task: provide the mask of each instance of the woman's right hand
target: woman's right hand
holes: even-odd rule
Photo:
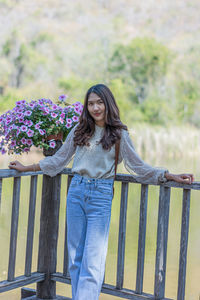
[[[8,167],[11,169],[14,169],[21,172],[26,171],[26,166],[25,166],[18,161],[14,161],[10,162],[10,163]]]

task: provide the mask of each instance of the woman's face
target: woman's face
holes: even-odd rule
[[[93,93],[92,92],[89,96],[88,100],[88,104],[87,105],[88,111],[91,116],[94,120],[96,125],[103,127],[105,124],[105,105],[103,101],[97,94]]]

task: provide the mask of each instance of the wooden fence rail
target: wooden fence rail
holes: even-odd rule
[[[68,270],[67,235],[67,220],[65,220],[65,239],[63,249],[64,253],[63,268],[63,273],[56,272],[57,256],[57,244],[59,228],[59,216],[61,181],[61,174],[68,175],[68,188],[70,184],[72,177],[71,169],[64,169],[62,173],[52,178],[43,174],[42,199],[40,221],[40,228],[37,272],[32,272],[32,258],[34,234],[35,212],[38,175],[42,175],[42,172],[20,172],[5,169],[7,170],[0,170],[0,206],[2,195],[2,184],[4,179],[12,177],[14,182],[13,187],[12,209],[10,239],[10,244],[8,270],[7,280],[0,282],[0,292],[4,292],[9,290],[18,288],[33,283],[37,283],[36,291],[22,288],[22,299],[70,299],[65,297],[56,298],[56,281],[60,282],[70,284],[70,278]],[[144,299],[165,299],[166,264],[167,258],[167,250],[169,219],[170,197],[170,192],[172,188],[177,188],[182,189],[183,193],[182,206],[182,217],[180,247],[179,264],[179,273],[177,291],[177,300],[184,300],[185,294],[188,237],[189,227],[190,203],[190,198],[191,190],[200,190],[200,183],[194,183],[190,185],[184,185],[173,182],[169,182],[160,185],[158,216],[157,227],[157,239],[154,286],[154,294],[148,294],[143,291],[144,264],[145,258],[146,227],[147,219],[148,190],[151,183],[136,182],[132,175],[118,174],[115,180],[121,182],[121,195],[119,223],[118,246],[116,286],[104,282],[101,292],[127,299],[141,300]],[[138,242],[138,248],[135,291],[123,287],[124,278],[126,226],[128,198],[129,184],[141,184],[141,189]],[[15,277],[16,256],[20,199],[21,176],[30,176],[29,211],[26,244],[25,271],[22,275]]]

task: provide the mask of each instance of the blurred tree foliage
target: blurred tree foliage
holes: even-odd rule
[[[101,82],[107,84],[111,89],[119,105],[122,120],[129,125],[138,122],[144,122],[154,124],[166,125],[170,123],[179,124],[183,122],[190,123],[196,126],[200,126],[200,117],[198,111],[200,107],[198,86],[200,77],[199,48],[191,49],[181,58],[174,52],[153,38],[136,38],[125,44],[120,43],[109,45],[104,43],[102,47],[106,63],[99,64],[97,55],[96,59],[98,68],[90,64],[89,55],[85,59],[82,71],[78,72],[73,60],[66,70],[63,66],[66,62],[61,50],[58,46],[56,38],[49,32],[40,32],[26,40],[16,29],[4,42],[1,49],[0,66],[0,112],[10,109],[16,101],[28,94],[30,98],[39,97],[47,97],[53,100],[62,93],[66,93],[72,98],[82,101],[88,88],[92,85]],[[88,71],[83,77],[83,69],[88,67]]]

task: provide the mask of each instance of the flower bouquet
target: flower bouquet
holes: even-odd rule
[[[54,104],[50,99],[43,99],[45,98],[34,101],[28,102],[25,100],[17,101],[15,107],[0,116],[0,152],[4,155],[7,151],[9,155],[10,153],[20,154],[30,151],[31,146],[39,147],[42,148],[45,156],[52,155],[61,147],[62,143],[66,138],[71,129],[78,123],[83,107],[81,103],[77,102],[73,104],[62,107],[58,104]],[[59,104],[64,103],[66,96],[62,94],[59,98]]]

